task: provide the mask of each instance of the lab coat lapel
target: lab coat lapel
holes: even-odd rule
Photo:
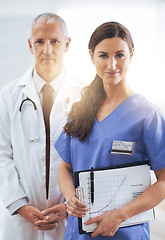
[[[32,75],[32,71],[31,73],[28,77],[27,75],[23,77],[22,82],[23,84],[24,82],[23,94],[30,99],[35,103],[40,114],[43,115],[42,109],[39,97],[35,87],[34,81]]]
[[[57,94],[56,99],[56,103],[60,105],[61,107],[62,112],[64,112],[66,116],[69,113],[72,105],[75,100],[75,97],[73,93],[74,93],[73,89],[77,87],[76,82],[73,80],[72,79],[73,77],[69,75],[65,68],[65,72],[63,82]]]
[[[52,109],[52,113],[54,114],[54,111],[57,105],[59,106],[57,107],[61,109],[59,110],[64,113],[65,113],[66,116],[68,114],[70,110],[72,105],[70,104],[73,103],[72,98],[73,91],[71,91],[71,88],[67,86],[67,88],[65,84],[63,84],[59,90],[56,96],[55,102]]]

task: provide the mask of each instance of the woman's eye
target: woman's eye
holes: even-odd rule
[[[120,54],[122,53],[118,54],[115,56],[118,58],[124,58],[124,54]]]
[[[101,58],[105,58],[109,57],[105,54],[102,54],[98,56]]]

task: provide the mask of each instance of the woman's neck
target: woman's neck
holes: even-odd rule
[[[116,86],[111,86],[105,87],[104,85],[104,90],[106,94],[106,98],[102,105],[101,106],[97,113],[97,118],[99,122],[101,121],[114,111],[119,105],[129,97],[135,93],[129,88],[129,87],[126,83],[124,86],[119,85],[121,86],[114,85]]]
[[[108,102],[121,102],[125,100],[127,98],[134,94],[134,93],[131,88],[130,88],[126,82],[121,82],[117,85],[108,85],[104,86],[104,90],[106,94],[106,98],[105,101]]]

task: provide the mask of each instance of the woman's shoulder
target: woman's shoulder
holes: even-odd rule
[[[160,107],[146,98],[142,95],[137,93],[136,95],[135,93],[132,97],[132,102],[134,105],[136,107],[147,112],[148,114],[148,112],[152,112],[159,111],[160,109]]]
[[[150,120],[153,116],[158,115],[165,119],[165,115],[160,107],[143,96],[144,95],[138,94],[134,94],[134,95],[131,102],[132,103],[132,107],[133,111],[136,116],[138,115],[144,118],[148,121],[150,121]]]

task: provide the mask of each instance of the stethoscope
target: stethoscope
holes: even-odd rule
[[[39,124],[39,119],[38,114],[37,107],[34,101],[27,97],[26,99],[22,100],[21,104],[20,105],[19,110],[21,114],[21,119],[24,135],[26,139],[30,142],[35,142],[39,140],[39,131],[40,133]],[[68,115],[68,110],[67,108],[69,104],[70,100],[70,98],[68,97],[65,102],[63,111],[66,111]],[[32,114],[31,108],[26,107],[28,106],[33,106],[34,111],[33,112],[33,117],[31,117],[29,118],[29,114],[31,116]],[[27,124],[27,119],[30,119],[29,120]],[[31,104],[26,104],[26,103],[30,103]],[[28,112],[27,110],[28,108]]]
[[[39,120],[37,111],[37,107],[33,100],[27,97],[27,98],[22,101],[20,105],[19,110],[21,114],[21,119],[23,131],[25,138],[30,142],[35,142],[39,140]],[[33,107],[34,111],[32,114],[31,108],[28,108],[32,105]],[[27,120],[28,118],[28,122],[27,124]],[[29,116],[29,114],[30,115],[30,119]],[[27,103],[29,102],[30,104]],[[33,116],[31,116],[32,115],[33,113]]]
[[[19,108],[20,113],[21,112],[23,104],[27,101],[30,101],[33,105],[35,110],[37,110],[36,104],[33,102],[35,101],[33,101],[29,98],[27,96],[27,98],[23,100]]]

